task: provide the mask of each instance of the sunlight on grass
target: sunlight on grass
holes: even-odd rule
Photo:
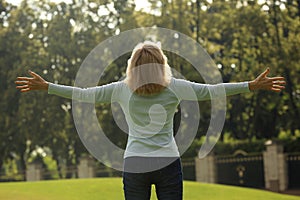
[[[60,180],[51,181],[29,182],[5,183],[0,183],[0,199],[19,200],[48,200],[52,199],[59,200],[78,200],[87,199],[91,200],[96,199],[107,200],[124,199],[122,185],[122,178],[97,178],[95,179],[82,179]],[[300,200],[300,197],[285,195],[259,190],[211,184],[206,184],[186,181],[184,184],[184,200],[197,200],[201,199],[210,200]],[[153,186],[151,200],[156,200],[155,189]]]

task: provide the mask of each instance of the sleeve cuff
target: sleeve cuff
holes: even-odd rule
[[[248,81],[246,82],[245,83],[247,89],[247,92],[251,92],[249,85],[249,81]]]
[[[55,86],[55,84],[51,83],[49,83],[48,88],[48,94],[53,94],[53,90]]]

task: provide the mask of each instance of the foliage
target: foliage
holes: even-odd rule
[[[250,140],[245,140],[237,139],[230,137],[229,133],[227,133],[224,140],[217,142],[212,152],[216,155],[232,155],[239,151],[242,151],[249,154],[255,154],[260,153],[266,150],[266,143],[269,141],[266,139],[259,139],[253,138]],[[291,153],[291,154],[300,152],[300,133],[298,129],[295,136],[285,132],[281,132],[280,136],[272,140],[284,146],[284,153]],[[197,156],[197,154],[201,146],[205,142],[205,137],[201,137],[200,139],[195,139],[192,144],[188,149],[183,155],[183,158],[189,158]]]

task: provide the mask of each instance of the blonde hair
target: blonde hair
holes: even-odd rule
[[[138,44],[134,49],[132,53],[131,57],[128,61],[128,66],[127,66],[125,82],[129,87],[133,91],[139,95],[150,95],[159,93],[169,85],[171,78],[172,74],[169,66],[167,62],[167,58],[159,46],[152,42],[147,41]]]

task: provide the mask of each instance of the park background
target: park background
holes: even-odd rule
[[[300,84],[300,1],[292,0],[269,0],[265,1],[247,0],[216,0],[212,1],[188,0],[176,0],[142,1],[144,6],[135,7],[138,1],[128,0],[105,0],[44,1],[26,0],[16,5],[6,1],[0,1],[0,176],[0,181],[25,181],[27,167],[33,163],[42,164],[42,179],[65,179],[78,177],[78,168],[81,158],[85,158],[89,155],[77,135],[72,116],[71,101],[61,98],[48,95],[44,92],[34,92],[23,94],[16,90],[14,82],[17,76],[26,76],[29,69],[40,74],[48,81],[62,84],[73,85],[77,71],[85,58],[92,49],[102,41],[121,32],[139,27],[164,27],[186,34],[202,45],[215,62],[225,82],[234,82],[251,80],[268,67],[270,67],[272,76],[281,75],[286,78],[286,89],[280,93],[261,91],[229,97],[227,101],[227,109],[226,120],[220,140],[212,151],[215,156],[228,156],[232,159],[237,156],[260,155],[267,149],[266,144],[280,144],[283,148],[283,152],[287,157],[287,166],[289,170],[289,189],[300,188],[300,176],[298,170],[300,166]],[[211,106],[209,101],[199,103],[201,118],[197,135],[192,145],[183,156],[185,176],[186,180],[196,180],[195,169],[195,158],[202,143],[209,124]],[[118,146],[124,148],[126,143],[126,133],[119,129],[113,119],[110,105],[102,104],[96,106],[99,122],[109,138]],[[170,66],[192,81],[203,82],[202,78],[192,66],[178,55],[166,51]],[[123,77],[130,54],[125,54],[115,61],[107,69],[100,80],[99,85],[118,80]],[[264,181],[248,185],[241,181],[236,167],[242,165],[232,165],[232,173],[238,180],[227,184],[264,188]],[[96,176],[119,176],[122,174],[96,162]],[[175,116],[175,129],[179,126],[180,111]],[[254,171],[247,175],[253,177]],[[160,41],[163,47],[164,41]],[[247,166],[243,173],[247,172]]]

